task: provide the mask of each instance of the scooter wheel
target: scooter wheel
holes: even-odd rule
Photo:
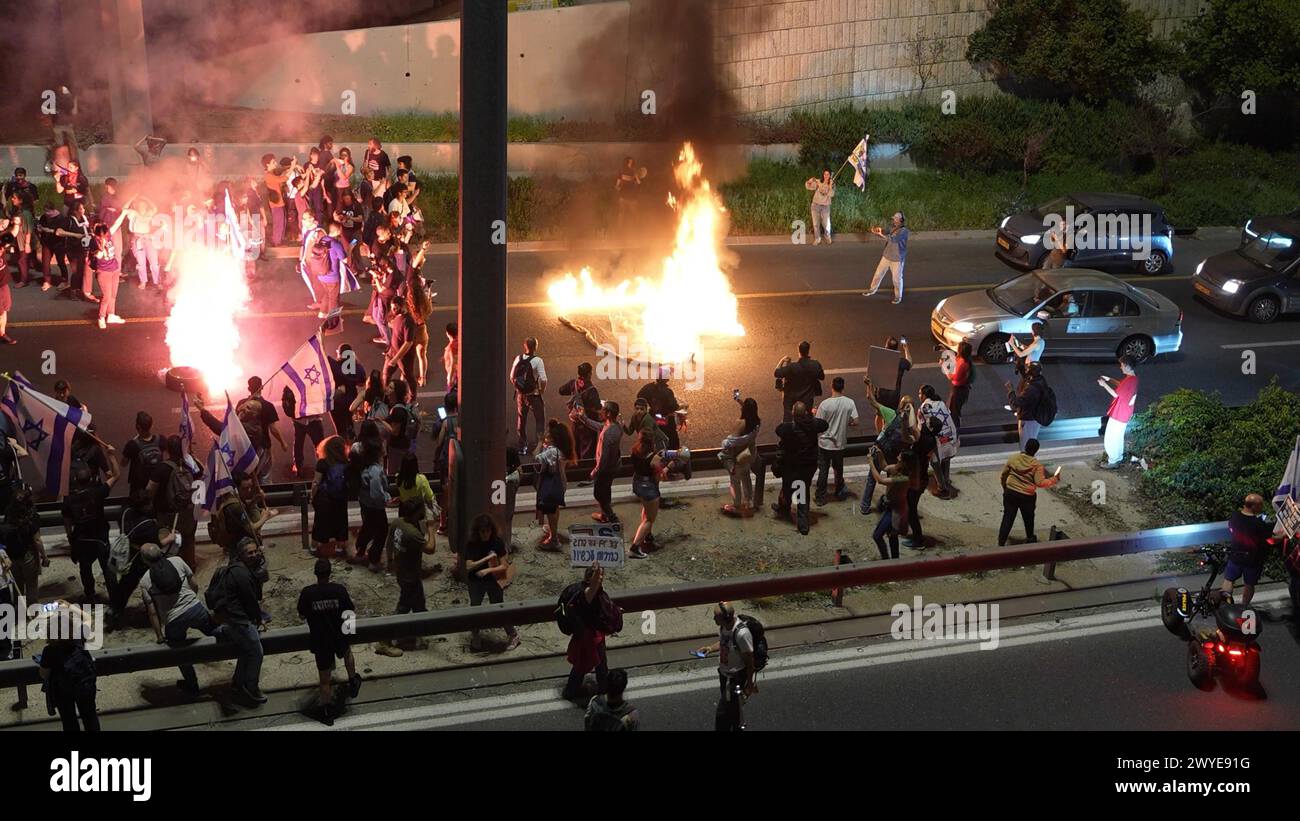
[[[1192,684],[1201,690],[1207,691],[1212,689],[1213,683],[1212,664],[1208,652],[1199,641],[1188,641],[1187,670],[1188,677]]]
[[[1169,588],[1164,591],[1161,601],[1161,616],[1164,626],[1172,633],[1186,639],[1190,636],[1186,622],[1177,611],[1180,595],[1178,588]]]

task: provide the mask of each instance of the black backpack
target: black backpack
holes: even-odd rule
[[[517,392],[526,395],[532,395],[537,389],[538,385],[535,371],[531,365],[532,355],[521,355],[512,372],[512,382]]]
[[[1056,417],[1058,409],[1056,396],[1053,390],[1044,379],[1041,383],[1041,392],[1039,401],[1035,410],[1034,420],[1044,427],[1049,426]]]
[[[59,673],[59,688],[66,694],[79,699],[92,697],[97,691],[96,681],[97,675],[93,658],[84,647],[79,646],[72,651],[64,661]]]
[[[188,471],[183,466],[173,465],[162,500],[164,512],[179,513],[193,507],[193,483]]]
[[[135,458],[135,463],[142,472],[143,479],[146,483],[152,475],[155,468],[163,462],[163,455],[159,436],[154,436],[153,440],[149,442],[137,440],[140,448]]]
[[[736,632],[743,626],[749,630],[754,645],[753,653],[754,663],[756,672],[764,669],[768,662],[769,656],[769,650],[764,627],[755,617],[744,615],[738,615],[738,624],[732,634],[732,640],[734,644]]]
[[[164,595],[174,595],[180,592],[182,584],[181,575],[169,559],[165,558],[151,566],[149,573],[151,584],[158,592]]]
[[[219,613],[224,611],[230,598],[227,588],[227,579],[231,564],[217,566],[205,591],[205,602],[209,610],[213,613]]]
[[[74,526],[85,526],[97,522],[102,516],[102,511],[96,500],[98,482],[71,491],[67,498],[70,516]]]
[[[558,627],[564,635],[573,635],[581,631],[585,625],[581,612],[581,605],[578,600],[583,596],[585,588],[585,581],[576,581],[565,587],[561,593],[555,611],[555,619]]]

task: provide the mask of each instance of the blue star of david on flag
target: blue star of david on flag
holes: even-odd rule
[[[288,387],[295,399],[293,415],[296,419],[328,412],[333,408],[333,372],[321,338],[321,333],[317,333],[307,340],[275,374],[268,384],[272,386],[267,395],[274,395],[283,387]]]
[[[314,364],[305,369],[302,374],[303,379],[308,383],[312,385],[319,384],[321,377],[321,372]]]
[[[39,451],[43,442],[47,439],[49,435],[44,429],[44,420],[34,421],[28,418],[23,425],[23,432],[27,440],[27,446],[30,450]],[[26,436],[30,431],[35,433],[34,438]]]

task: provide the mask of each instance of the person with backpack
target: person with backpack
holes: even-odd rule
[[[820,435],[829,429],[828,420],[812,417],[803,401],[798,401],[791,407],[792,419],[779,425],[775,431],[781,442],[781,456],[780,460],[782,488],[778,501],[771,506],[778,517],[790,518],[792,503],[795,508],[797,529],[803,536],[809,533],[809,503],[814,491],[813,480],[818,464],[818,444]]]
[[[360,468],[358,495],[361,517],[361,527],[357,534],[355,545],[348,561],[354,564],[369,563],[369,568],[373,573],[382,571],[380,560],[388,534],[388,523],[386,508],[391,498],[382,464],[382,449],[376,448],[374,443],[365,441],[364,429],[360,457],[364,463]]]
[[[349,538],[348,515],[348,492],[347,481],[348,461],[343,439],[336,435],[328,438],[317,446],[317,458],[313,480],[309,493],[313,510],[313,520],[311,534],[314,555],[320,558],[334,557],[344,550]]]
[[[195,514],[194,489],[194,476],[184,458],[184,440],[178,435],[170,435],[165,440],[165,461],[156,467],[145,492],[153,499],[156,512],[165,521],[170,523],[172,531],[177,534],[180,542],[179,554],[188,566],[195,566],[195,540],[198,522]]]
[[[593,696],[587,707],[584,719],[584,730],[594,732],[635,731],[639,729],[640,723],[639,711],[629,702],[624,699],[624,694],[628,681],[628,675],[625,669],[617,668],[609,671],[607,682],[607,693]]]
[[[608,602],[608,595],[603,592],[604,570],[595,562],[585,570],[583,580],[569,585],[562,591],[557,611],[557,620],[562,631],[571,636],[565,658],[572,665],[561,697],[572,702],[582,697],[585,676],[594,671],[596,679],[596,694],[605,694],[608,688],[608,670],[605,639],[607,627],[621,627],[621,611],[617,611],[620,621],[618,625],[608,625],[602,612],[602,598]],[[618,607],[610,602],[610,608]]]
[[[264,483],[270,481],[272,470],[271,440],[273,439],[279,444],[281,452],[287,452],[288,447],[276,425],[279,417],[273,405],[260,396],[264,384],[259,376],[251,376],[247,382],[249,395],[236,404],[235,411],[258,455],[257,476]]]
[[[72,559],[79,569],[84,603],[95,603],[97,599],[93,568],[97,561],[107,588],[113,577],[108,565],[110,525],[105,510],[105,504],[111,488],[99,480],[88,464],[82,463],[71,469],[71,489],[63,501],[61,511]]]
[[[1034,532],[1034,520],[1036,505],[1036,493],[1039,488],[1050,488],[1059,483],[1059,468],[1053,476],[1047,477],[1045,467],[1035,458],[1040,446],[1038,439],[1029,439],[1021,452],[1011,457],[1004,466],[1000,479],[1003,490],[1003,514],[998,536],[998,546],[1005,546],[1018,512],[1023,520],[1027,542],[1037,542]]]
[[[153,433],[152,428],[154,421],[151,415],[144,411],[139,411],[136,416],[135,425],[136,435],[124,445],[121,451],[120,469],[127,474],[128,487],[131,494],[144,490],[155,470],[164,460],[162,437]]]
[[[235,693],[253,704],[264,704],[267,700],[260,690],[259,683],[263,652],[260,635],[266,628],[260,603],[262,597],[263,579],[259,571],[264,564],[259,546],[253,538],[244,538],[237,545],[233,556],[227,564],[217,568],[205,593],[206,604],[223,626],[220,638],[236,645],[238,653],[232,684]]]
[[[93,657],[81,639],[62,638],[49,640],[39,657],[40,675],[45,684],[49,699],[59,714],[65,732],[100,732],[100,726],[96,708],[97,678]]]
[[[145,545],[141,551],[141,557],[148,571],[141,583],[141,590],[149,620],[159,644],[181,646],[185,644],[188,632],[192,628],[206,636],[216,636],[220,630],[199,595],[199,590],[192,569],[183,559],[177,556],[166,557],[157,545]],[[175,683],[179,690],[191,696],[199,695],[199,685],[193,665],[183,664],[179,668],[182,678]]]
[[[118,576],[110,589],[110,620],[115,622],[123,616],[132,595],[148,569],[141,557],[141,549],[148,544],[158,545],[166,553],[173,553],[174,535],[170,533],[163,535],[155,516],[153,502],[146,490],[142,489],[130,497],[119,524],[120,535],[110,550],[110,566]]]
[[[212,542],[222,547],[226,556],[232,556],[239,542],[246,538],[251,538],[258,542],[260,525],[253,520],[248,505],[243,501],[246,495],[255,493],[256,481],[254,477],[239,471],[231,478],[236,489],[236,493],[227,493],[220,496],[211,512],[208,524],[208,534]]]
[[[281,405],[286,417],[292,421],[294,430],[293,459],[290,469],[290,474],[301,479],[306,472],[304,468],[303,452],[306,441],[310,437],[314,451],[324,441],[325,435],[323,423],[324,415],[318,414],[299,417],[296,414],[297,397],[293,389],[286,385],[282,391]]]
[[[1029,441],[1037,439],[1041,428],[1049,426],[1055,417],[1057,408],[1055,395],[1043,376],[1040,363],[1031,361],[1025,367],[1025,373],[1018,387],[1013,389],[1009,382],[1005,383],[1008,394],[1008,403],[1017,417],[1020,447],[1023,451]]]
[[[471,528],[472,534],[464,547],[465,575],[469,593],[470,607],[478,607],[486,595],[491,604],[500,604],[505,600],[501,582],[509,575],[509,563],[508,548],[500,537],[493,517],[487,514],[479,514],[474,520]],[[521,639],[517,629],[512,625],[507,625],[505,629],[508,639],[506,652],[519,646]],[[479,631],[475,630],[471,632],[470,649],[476,652],[482,649]]]
[[[545,415],[544,394],[547,382],[545,367],[542,358],[536,354],[537,340],[530,336],[523,341],[523,352],[513,360],[510,370],[510,380],[516,395],[518,447],[522,458],[530,451],[527,429],[528,416],[532,415],[537,441],[543,438]]]
[[[408,383],[401,379],[394,379],[389,381],[386,387],[388,412],[384,420],[389,430],[386,464],[386,473],[398,473],[404,454],[412,451],[420,429],[420,416],[417,404],[413,401],[408,402],[410,395]]]
[[[715,713],[715,731],[739,731],[744,729],[741,714],[741,701],[758,692],[756,673],[766,663],[766,643],[762,638],[762,626],[750,617],[738,616],[732,603],[723,601],[713,608],[713,619],[719,630],[719,641],[700,648],[695,653],[702,657],[719,652],[719,668],[720,696]]]
[[[347,675],[348,697],[357,698],[363,681],[357,671],[353,652],[344,628],[347,620],[355,617],[355,607],[346,586],[331,580],[332,568],[329,560],[321,558],[316,560],[314,567],[316,583],[303,588],[298,598],[297,611],[308,627],[310,635],[310,649],[314,657],[319,677],[320,707],[326,724],[330,726],[338,713],[334,697],[332,674],[338,658],[343,659]]]

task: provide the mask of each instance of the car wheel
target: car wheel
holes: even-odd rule
[[[1272,295],[1262,295],[1254,299],[1249,303],[1246,314],[1251,321],[1261,324],[1266,324],[1275,320],[1280,313],[1280,301]]]
[[[1147,361],[1154,355],[1154,345],[1152,340],[1146,336],[1136,335],[1127,338],[1120,344],[1117,350],[1117,357],[1130,356],[1138,365]]]
[[[1007,337],[1003,334],[992,334],[981,343],[978,354],[986,364],[1004,364],[1010,360],[1011,355],[1006,349]]]
[[[1142,270],[1148,275],[1156,276],[1166,273],[1168,266],[1168,258],[1164,252],[1153,249],[1142,263]]]

